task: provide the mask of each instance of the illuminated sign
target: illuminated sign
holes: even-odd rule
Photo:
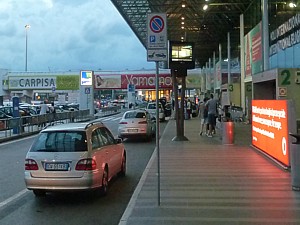
[[[81,74],[81,83],[79,84],[86,86],[91,86],[92,84],[93,75],[93,71],[82,71],[80,72]]]
[[[290,165],[289,160],[289,148],[288,109],[288,104],[286,100],[252,100],[252,144],[280,162],[288,166]]]
[[[155,74],[95,74],[95,83],[94,85],[95,89],[127,89],[130,84],[134,85],[135,89],[155,89]],[[168,89],[172,89],[172,79],[170,74],[159,74],[159,87],[161,88]]]
[[[174,69],[194,69],[195,67],[194,48],[194,43],[190,42],[184,42],[170,41],[169,44],[169,68]]]
[[[174,61],[193,61],[193,48],[191,44],[173,44],[171,47],[171,60]]]

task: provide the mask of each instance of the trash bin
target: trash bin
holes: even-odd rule
[[[296,141],[292,143],[290,151],[291,165],[291,171],[292,185],[292,189],[296,191],[300,191],[300,134],[294,134],[290,133],[289,135],[297,139],[296,140]]]
[[[222,127],[222,144],[226,145],[227,144],[233,144],[234,142],[234,122],[230,121],[224,121],[221,123]]]

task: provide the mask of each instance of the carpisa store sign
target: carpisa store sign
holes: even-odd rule
[[[36,89],[43,90],[50,90],[54,87],[58,90],[78,90],[79,88],[79,76],[77,75],[59,75],[57,76],[9,76],[8,79],[8,88],[11,90],[38,90]]]
[[[31,89],[29,90],[36,89],[50,89],[56,85],[56,76],[49,76],[45,77],[35,76],[9,76],[8,81],[9,79],[8,85],[9,89],[20,90],[26,90]]]
[[[295,120],[293,111],[295,110],[292,102],[285,100],[252,100],[252,143],[253,145],[281,163],[289,167],[290,165],[290,148],[291,142],[289,136],[289,132],[294,132],[295,128],[291,125]]]

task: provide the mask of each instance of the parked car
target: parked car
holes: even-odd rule
[[[118,130],[118,137],[123,138],[134,138],[141,137],[146,139],[147,140],[151,140],[153,135],[155,135],[156,127],[155,118],[151,116],[152,115],[148,112],[144,110],[131,110],[124,113],[121,120],[120,119]]]
[[[65,112],[74,111],[78,111],[78,107],[80,107],[76,104],[57,104],[56,106],[60,108],[60,111]]]
[[[5,113],[1,111],[0,112],[0,119],[9,119],[14,118],[12,116],[8,115]]]
[[[0,111],[5,114],[11,117],[13,117],[13,106],[0,106]],[[19,108],[19,115],[22,116],[28,116],[27,112],[23,109]]]
[[[98,190],[103,194],[107,194],[108,184],[111,179],[118,174],[124,176],[126,172],[126,153],[125,148],[120,138],[114,138],[109,129],[102,122],[86,122],[84,123],[73,123],[50,126],[43,129],[35,139],[26,156],[25,161],[25,182],[27,189],[32,190],[36,196],[44,196],[47,192],[60,191],[91,190]]]
[[[25,114],[29,116],[39,115],[40,107],[41,106],[31,105],[27,105],[23,104],[25,105],[20,105],[19,108],[27,113]]]
[[[154,117],[156,117],[156,104],[155,102],[151,102],[147,104],[146,110]],[[165,115],[163,107],[161,103],[159,103],[159,120],[161,121],[165,121]]]

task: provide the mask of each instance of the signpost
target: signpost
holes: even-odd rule
[[[168,51],[167,44],[167,22],[165,13],[153,13],[149,14],[148,13],[147,30],[148,37],[147,42],[147,61],[155,61],[156,65],[156,80],[155,84],[156,94],[156,143],[157,157],[158,189],[158,205],[160,205],[160,160],[159,137],[159,106],[158,108],[159,102],[159,61],[167,61],[168,59],[167,55]]]
[[[168,50],[167,37],[167,31],[166,14],[164,13],[151,13],[153,14],[148,14],[147,31],[148,36],[147,47],[147,60],[150,61],[167,61],[168,59],[167,54],[168,56],[167,48]]]
[[[91,117],[94,116],[94,90],[94,71],[90,70],[82,70],[84,71],[80,71],[80,79],[79,84],[80,84],[79,88],[80,96],[80,100],[79,105],[80,109],[89,109]]]

